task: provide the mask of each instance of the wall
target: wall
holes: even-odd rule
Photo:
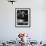
[[[16,39],[19,32],[23,32],[27,33],[31,35],[31,37],[30,35],[31,39],[39,41],[42,40],[46,40],[45,34],[46,36],[46,31],[44,30],[46,30],[45,26],[46,28],[46,20],[45,22],[46,18],[46,15],[45,10],[46,12],[45,7],[45,3],[44,5],[45,0],[44,1],[42,0],[17,0],[16,3],[13,4],[13,5],[9,2],[6,0],[0,0],[0,41],[5,40],[5,41],[8,40],[15,40]],[[31,8],[31,27],[29,28],[16,28],[15,25],[15,8]]]

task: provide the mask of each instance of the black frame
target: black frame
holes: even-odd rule
[[[26,28],[27,27],[31,27],[31,9],[29,8],[15,8],[15,27],[21,27],[22,29],[22,27]],[[17,10],[28,10],[28,25],[17,25]]]

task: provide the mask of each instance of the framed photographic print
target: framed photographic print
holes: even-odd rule
[[[15,26],[18,27],[30,27],[31,25],[31,21],[30,23],[31,19],[31,9],[29,8],[15,8]]]

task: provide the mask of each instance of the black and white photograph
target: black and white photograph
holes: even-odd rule
[[[16,22],[15,20],[15,26],[18,27],[30,27],[30,18],[31,20],[30,15],[30,8],[16,8],[15,11],[16,13],[15,18]]]

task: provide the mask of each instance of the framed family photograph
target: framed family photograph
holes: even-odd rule
[[[30,27],[31,25],[31,9],[29,8],[15,8],[15,26],[18,27]]]

